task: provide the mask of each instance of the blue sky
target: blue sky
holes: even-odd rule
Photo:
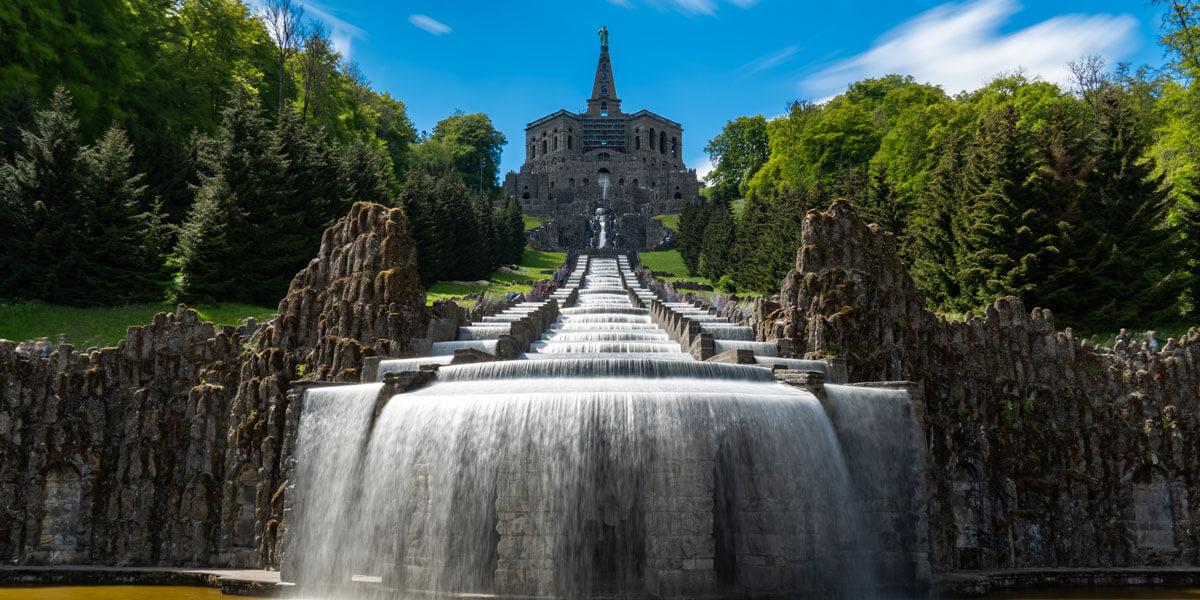
[[[625,112],[647,109],[684,124],[684,161],[703,172],[707,163],[703,148],[728,120],[749,114],[780,115],[790,100],[820,101],[836,95],[854,80],[896,72],[914,75],[919,81],[939,84],[950,93],[977,88],[996,73],[1021,68],[1050,81],[1066,81],[1065,61],[1091,54],[1101,54],[1109,63],[1162,64],[1164,54],[1158,45],[1160,13],[1147,2],[1098,0],[1041,2],[1006,0],[851,2],[803,2],[796,0],[549,0],[471,1],[302,0],[308,16],[318,16],[330,25],[337,48],[358,63],[374,87],[403,101],[418,130],[428,130],[454,110],[487,113],[510,141],[503,154],[502,173],[520,168],[524,124],[558,109],[582,111],[590,90],[599,44],[596,30],[608,26],[615,79]]]

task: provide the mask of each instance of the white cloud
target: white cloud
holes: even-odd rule
[[[772,68],[789,60],[801,49],[798,45],[791,45],[776,52],[758,57],[753,60],[746,63],[736,70],[749,74],[753,74],[768,69]]]
[[[301,3],[305,10],[305,19],[315,17],[323,22],[328,26],[330,33],[330,39],[336,51],[344,57],[348,59],[351,55],[353,39],[363,39],[367,36],[362,29],[347,22],[333,15],[330,9],[315,0],[303,0]]]
[[[892,73],[911,74],[919,81],[940,84],[950,94],[978,88],[994,75],[1022,68],[1031,74],[1055,83],[1066,83],[1070,77],[1065,62],[1094,54],[1115,57],[1136,45],[1137,20],[1129,15],[1061,15],[1009,34],[1001,34],[998,30],[1020,7],[1015,0],[974,0],[961,4],[944,4],[915,17],[885,34],[865,53],[839,62],[803,80],[800,85],[802,91],[818,97],[840,93],[853,81]]]
[[[695,169],[699,178],[704,179],[708,173],[712,171],[714,167],[710,159],[707,155],[702,155],[692,161],[691,160],[694,169]]]
[[[411,14],[408,20],[411,24],[434,35],[441,35],[451,32],[451,27],[422,14]]]

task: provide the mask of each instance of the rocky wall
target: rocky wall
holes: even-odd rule
[[[319,255],[295,277],[273,320],[265,328],[227,327],[219,331],[182,305],[174,315],[159,313],[150,326],[132,327],[118,346],[82,355],[66,344],[47,359],[24,359],[15,354],[12,342],[0,342],[0,559],[13,563],[262,567],[277,565],[285,484],[280,449],[291,434],[286,391],[294,380],[356,380],[365,356],[403,356],[429,319],[417,273],[415,249],[402,211],[371,204],[356,204],[347,216],[324,232]]]
[[[1125,567],[1197,564],[1200,505],[1200,452],[1197,413],[1200,396],[1200,330],[1192,329],[1184,340],[1170,341],[1161,352],[1111,352],[1074,338],[1071,330],[1057,331],[1049,310],[1027,310],[1017,298],[1003,298],[962,322],[947,321],[925,309],[925,301],[897,256],[893,236],[861,221],[850,204],[839,200],[826,212],[811,211],[804,222],[796,268],[783,281],[779,305],[760,301],[751,320],[760,340],[787,338],[805,358],[846,357],[851,381],[908,380],[919,383],[927,405],[923,424],[932,489],[929,507],[930,559],[934,573],[973,569],[1075,567]]]

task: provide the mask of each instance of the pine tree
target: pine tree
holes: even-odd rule
[[[716,201],[711,211],[711,215],[706,226],[701,241],[700,256],[698,262],[698,273],[714,282],[720,281],[721,277],[731,272],[731,267],[734,263],[733,248],[735,244],[735,229],[730,204]]]
[[[1153,176],[1154,162],[1142,159],[1150,141],[1139,124],[1136,114],[1116,89],[1108,88],[1100,91],[1096,100],[1096,156],[1079,195],[1079,219],[1074,231],[1072,270],[1078,273],[1072,285],[1058,285],[1053,308],[1063,323],[1095,331],[1178,318],[1181,293],[1189,283],[1174,231],[1167,229],[1168,193],[1160,176]]]
[[[509,198],[505,209],[504,226],[507,233],[506,245],[507,249],[506,257],[504,262],[512,264],[519,263],[526,244],[524,217],[520,201],[515,198]]]
[[[957,273],[957,246],[953,226],[954,216],[963,203],[963,179],[964,149],[960,136],[951,135],[940,150],[940,158],[930,177],[931,181],[922,201],[910,217],[908,253],[912,258],[912,274],[915,282],[933,306],[944,309],[957,306],[961,295]]]
[[[241,90],[236,90],[229,105],[223,112],[222,125],[215,138],[202,142],[198,160],[200,184],[196,194],[196,203],[182,231],[178,250],[182,271],[181,298],[186,301],[203,299],[244,301],[261,304],[274,304],[280,299],[294,270],[290,259],[280,259],[281,254],[295,250],[290,241],[272,240],[268,232],[295,225],[299,221],[291,213],[286,174],[288,163],[281,155],[278,138],[273,130],[266,128],[257,99]],[[200,231],[223,237],[222,249],[194,238]],[[187,244],[183,239],[184,233],[193,237]]]
[[[745,200],[745,208],[741,218],[736,225],[736,241],[733,253],[739,266],[730,275],[739,289],[754,290],[769,290],[778,285],[778,282],[770,282],[769,266],[766,262],[768,236],[772,217],[770,205],[756,194],[750,193]]]
[[[685,203],[681,211],[679,223],[679,230],[676,237],[676,246],[686,267],[690,273],[695,274],[699,272],[699,260],[703,233],[709,219],[711,204],[707,201],[702,199],[697,201]]]
[[[152,240],[161,234],[155,227],[162,227],[148,213],[143,199],[145,188],[142,174],[130,175],[134,151],[124,132],[113,126],[95,146],[84,151],[85,182],[82,189],[84,212],[81,217],[85,222],[82,234],[88,266],[73,279],[74,289],[69,293],[83,304],[107,304],[159,300],[162,296],[161,280],[164,257],[160,254],[161,246]]]
[[[343,190],[343,200],[340,206],[332,207],[331,217],[336,218],[344,214],[354,202],[372,202],[386,205],[392,202],[392,168],[386,152],[375,143],[361,138],[355,138],[343,148],[340,167]]]
[[[965,202],[957,212],[958,278],[961,283],[961,300],[971,306],[985,305],[1004,295],[1026,296],[1033,293],[1046,276],[1046,260],[1055,253],[1057,210],[1052,199],[1030,174],[1038,167],[1028,146],[1029,138],[1018,125],[1019,115],[1011,105],[1005,105],[984,118],[964,168]]]
[[[69,93],[61,87],[55,89],[49,108],[36,113],[34,130],[20,132],[24,149],[2,168],[3,197],[0,201],[0,261],[0,297],[20,297],[59,303],[73,303],[78,289],[74,282],[87,266],[86,253],[80,234],[84,210],[80,193],[83,188],[84,176],[81,158],[83,151]]]

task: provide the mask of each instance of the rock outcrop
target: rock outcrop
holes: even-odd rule
[[[403,212],[378,205],[359,204],[324,234],[319,255],[295,277],[272,322],[262,329],[224,327],[220,332],[183,306],[173,315],[159,313],[150,325],[130,328],[121,344],[83,356],[66,344],[47,359],[18,358],[11,343],[0,341],[0,560],[27,563],[263,567],[277,564],[284,488],[281,448],[294,432],[299,415],[288,409],[286,391],[294,379],[356,380],[364,358],[374,355],[402,356],[428,320],[416,268],[416,255]]]
[[[847,358],[851,381],[910,380],[920,384],[927,407],[924,424],[933,488],[929,512],[932,568],[938,573],[965,569],[1193,565],[1200,559],[1195,516],[1200,510],[1200,421],[1200,330],[1192,329],[1184,340],[1169,342],[1162,352],[1114,353],[1075,339],[1070,331],[1056,331],[1050,310],[1027,311],[1016,297],[999,299],[981,316],[968,315],[965,322],[950,322],[926,310],[924,298],[897,257],[894,238],[874,225],[865,225],[847,202],[838,201],[826,212],[811,211],[805,219],[796,267],[783,282],[779,305],[761,301],[752,320],[760,340],[787,338],[809,358],[835,356]]]

